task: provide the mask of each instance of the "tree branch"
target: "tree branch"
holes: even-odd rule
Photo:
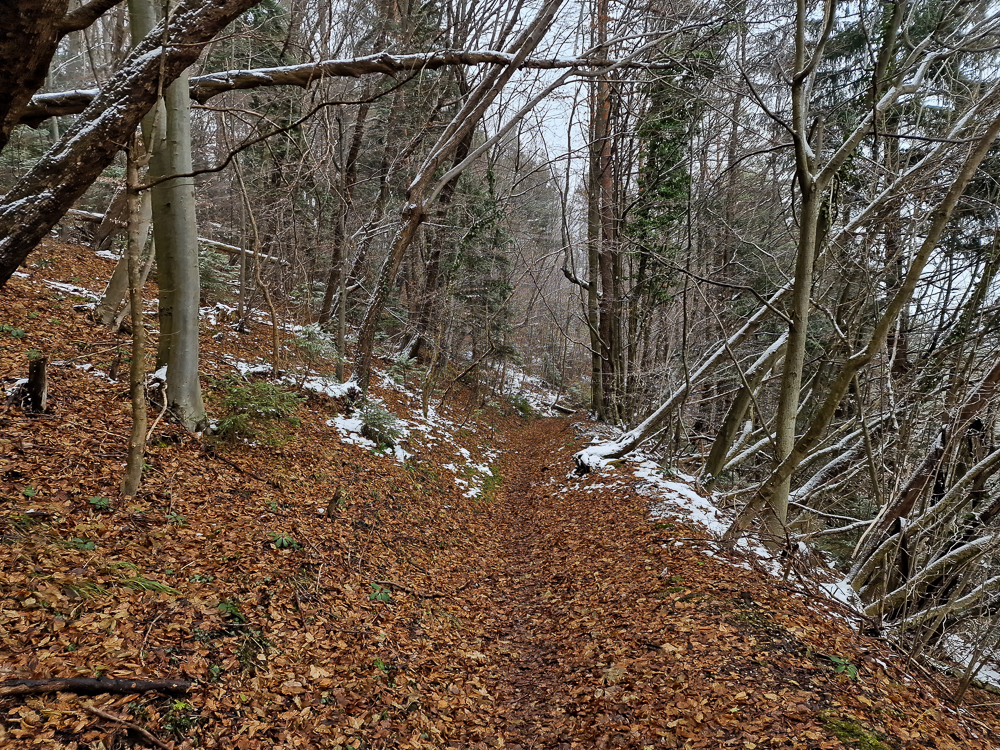
[[[70,692],[78,694],[134,694],[153,691],[170,694],[187,693],[193,687],[193,683],[182,680],[138,680],[95,678],[54,678],[37,680],[25,679],[8,680],[0,683],[0,696],[43,694],[57,692]]]
[[[432,70],[454,66],[509,65],[514,57],[509,52],[445,50],[436,52],[405,55],[376,54],[364,57],[340,60],[329,60],[282,67],[247,70],[232,70],[192,77],[190,81],[192,99],[201,104],[225,92],[273,86],[297,86],[306,88],[325,78],[356,78],[367,75],[381,74],[385,75]],[[19,122],[35,128],[50,117],[75,114],[82,111],[98,94],[97,89],[80,89],[71,91],[36,95],[23,110]],[[646,62],[626,62],[587,57],[581,58],[528,58],[520,67],[526,69],[618,68],[668,70],[676,64],[668,61]]]
[[[170,746],[166,744],[147,730],[140,726],[121,717],[99,709],[92,705],[87,705],[83,708],[89,713],[100,718],[120,723],[128,729],[142,735],[147,741],[155,746],[164,750],[172,750]]]
[[[71,32],[86,29],[106,12],[123,1],[121,0],[91,0],[91,1],[66,14],[57,25],[60,38]]]

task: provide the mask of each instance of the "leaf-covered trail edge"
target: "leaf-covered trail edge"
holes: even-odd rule
[[[130,421],[126,388],[77,368],[90,365],[109,373],[127,341],[90,325],[76,298],[45,286],[47,279],[99,288],[113,266],[82,248],[52,243],[48,260],[12,281],[0,296],[0,322],[25,334],[0,336],[0,377],[7,386],[24,372],[30,348],[68,364],[50,367],[50,408],[40,418],[0,405],[0,679],[70,677],[193,680],[189,696],[56,694],[0,697],[0,747],[148,748],[145,738],[87,708],[128,719],[174,748],[264,748],[857,747],[849,735],[892,748],[996,748],[998,720],[987,705],[960,716],[942,705],[950,685],[916,681],[902,669],[900,657],[877,641],[859,637],[815,599],[721,556],[694,524],[648,521],[649,498],[621,487],[611,490],[602,476],[573,479],[567,472],[589,426],[555,418],[523,422],[510,407],[488,405],[489,396],[457,385],[439,411],[460,427],[448,440],[414,431],[405,447],[414,455],[405,464],[342,441],[328,422],[350,405],[312,394],[301,410],[302,424],[281,446],[217,446],[161,422],[149,447],[142,493],[131,501],[116,497]],[[221,394],[211,379],[233,371],[225,359],[261,360],[269,346],[269,328],[259,322],[238,335],[222,320],[207,320],[202,356],[208,402],[217,403]],[[490,461],[497,477],[480,497],[466,491],[468,472]],[[400,390],[383,385],[375,390],[397,414],[413,414],[414,400]],[[831,655],[857,668],[857,680],[836,672]],[[968,703],[991,704],[993,697],[973,692]]]
[[[698,528],[685,525],[682,516],[672,523],[650,523],[646,498],[634,493],[607,489],[602,476],[576,482],[565,477],[575,434],[566,420],[541,420],[507,436],[502,466],[505,482],[496,502],[484,514],[474,565],[486,571],[481,586],[466,594],[467,607],[487,657],[480,672],[493,697],[504,746],[513,748],[664,747],[843,747],[844,728],[892,748],[996,747],[996,734],[976,721],[960,721],[899,667],[900,657],[878,642],[857,636],[818,601],[779,589],[775,580],[704,552],[712,548]],[[857,667],[857,680],[836,672],[833,655]]]

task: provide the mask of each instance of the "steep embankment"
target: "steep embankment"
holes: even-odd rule
[[[98,289],[112,264],[76,247],[53,245],[39,264],[0,292],[0,381],[7,388],[25,371],[30,348],[64,363],[50,369],[50,404],[45,415],[30,415],[13,405],[0,409],[0,680],[65,678],[162,679],[191,682],[184,691],[86,695],[71,691],[19,696],[0,691],[0,747],[171,747],[240,748],[759,747],[996,747],[987,706],[975,718],[942,708],[926,683],[912,682],[891,650],[855,634],[819,599],[720,554],[682,514],[673,522],[648,522],[647,499],[619,478],[568,476],[579,427],[566,420],[523,421],[488,397],[454,385],[426,421],[415,413],[419,398],[386,379],[376,390],[387,406],[410,422],[406,462],[366,446],[349,430],[355,416],[345,400],[312,394],[298,412],[303,422],[281,445],[218,444],[160,423],[152,434],[142,492],[128,501],[117,498],[130,420],[125,386],[82,367],[112,372],[128,341],[88,324],[79,283]],[[260,361],[268,350],[269,329],[257,321],[245,335],[210,315],[202,362],[212,376],[233,372],[232,361]],[[215,411],[227,386],[206,378],[207,396]]]

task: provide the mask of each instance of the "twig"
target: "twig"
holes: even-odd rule
[[[419,598],[433,599],[434,598],[445,598],[449,595],[441,593],[435,593],[423,594],[418,592],[410,587],[390,581],[378,580],[374,580],[373,583],[385,587],[404,592]]]
[[[142,735],[147,741],[164,750],[173,750],[171,746],[164,743],[148,731],[140,726],[115,715],[97,708],[88,704],[84,706],[86,711],[98,717],[113,721],[120,723],[130,730],[134,731]]]
[[[270,486],[276,489],[281,489],[277,481],[264,479],[255,473],[244,468],[215,451],[208,450],[204,450],[205,455],[213,459],[221,461],[245,475]]]
[[[168,403],[166,398],[166,394],[164,392],[164,402],[163,407],[161,411],[152,424],[147,432],[145,440],[148,442],[157,426],[166,412]]]
[[[146,630],[140,650],[139,648],[140,663],[145,667],[145,662],[143,656],[149,636],[153,627],[158,620],[165,614],[166,610],[164,610],[156,615]]]
[[[43,694],[57,692],[70,692],[80,694],[100,694],[104,693],[123,694],[134,694],[152,691],[164,693],[187,693],[194,684],[188,681],[167,679],[157,680],[139,680],[96,678],[52,678],[35,680],[25,679],[17,679],[0,682],[0,696]]]

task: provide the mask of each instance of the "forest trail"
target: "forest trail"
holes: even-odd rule
[[[537,420],[507,435],[501,464],[504,483],[493,503],[470,530],[477,555],[468,562],[483,573],[478,587],[471,587],[461,609],[469,611],[475,647],[485,655],[480,671],[492,699],[494,734],[486,733],[482,746],[511,748],[786,747],[802,748],[863,747],[996,747],[988,738],[957,734],[952,718],[924,694],[907,687],[896,656],[876,642],[858,638],[821,600],[789,595],[795,589],[706,552],[713,548],[698,529],[682,522],[650,523],[647,499],[631,491],[609,490],[599,476],[578,481],[566,478],[568,451],[576,434],[568,419]],[[857,681],[837,672],[830,655],[847,660],[859,671]],[[912,720],[917,704],[923,713],[919,723]]]
[[[378,399],[409,426],[403,459],[339,430],[356,406],[312,391],[298,413],[302,423],[275,445],[212,441],[161,422],[147,451],[142,493],[129,501],[116,496],[131,419],[121,383],[104,374],[117,366],[101,330],[39,279],[17,277],[0,299],[0,321],[30,321],[30,336],[0,338],[0,377],[11,383],[24,370],[30,346],[72,359],[51,367],[49,411],[40,418],[0,404],[0,681],[80,677],[189,681],[185,695],[0,695],[0,746],[122,750],[150,746],[117,720],[90,713],[88,706],[131,721],[173,748],[375,750],[623,748],[857,748],[902,750],[1000,747],[994,695],[969,692],[976,715],[947,706],[954,680],[916,678],[884,642],[859,636],[827,601],[793,573],[786,583],[766,573],[754,559],[727,557],[679,507],[675,518],[650,520],[651,498],[629,464],[585,477],[571,476],[572,455],[595,426],[579,419],[525,419],[501,399],[459,384],[436,404],[433,419],[421,418],[419,393],[393,381],[378,388]],[[224,321],[210,320],[205,338],[206,395],[216,415],[235,361],[260,361],[271,333],[263,324],[236,336]],[[31,272],[67,284],[78,273],[105,278],[112,264],[84,248],[56,246],[51,267]]]

